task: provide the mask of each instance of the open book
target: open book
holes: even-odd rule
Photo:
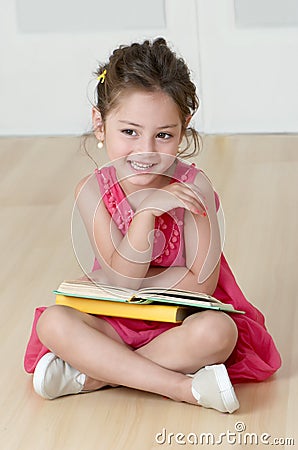
[[[116,287],[102,284],[98,284],[90,280],[81,280],[63,281],[54,293],[58,296],[69,297],[76,297],[82,299],[100,300],[132,304],[141,304],[186,306],[195,308],[219,310],[232,313],[244,313],[243,311],[235,310],[231,304],[226,304],[211,296],[206,294],[195,292],[176,289],[152,288],[143,288],[137,291],[132,290],[120,287]]]

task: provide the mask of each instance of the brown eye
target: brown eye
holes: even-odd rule
[[[157,136],[158,138],[163,139],[169,139],[173,136],[171,134],[163,132],[160,132]]]
[[[136,132],[134,130],[130,129],[125,129],[120,131],[123,132],[121,133],[131,136],[135,136],[136,134]]]

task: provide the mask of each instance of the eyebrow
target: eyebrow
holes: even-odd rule
[[[144,128],[142,125],[138,124],[128,121],[123,120],[119,120],[119,122],[127,125],[135,127]],[[165,129],[174,128],[178,127],[178,124],[169,124],[162,126],[156,128],[159,129]]]

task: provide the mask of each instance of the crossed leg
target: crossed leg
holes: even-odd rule
[[[67,307],[55,305],[46,310],[41,316],[37,325],[37,331],[40,339],[52,352],[87,376],[84,389],[88,390],[97,389],[106,385],[121,385],[162,395],[180,401],[191,403],[197,403],[191,392],[191,379],[184,374],[192,373],[204,366],[225,361],[233,350],[237,339],[237,329],[233,320],[222,312],[206,311],[195,314],[186,319],[181,326],[166,331],[146,345],[135,351],[125,344],[110,324],[100,318],[85,314]]]

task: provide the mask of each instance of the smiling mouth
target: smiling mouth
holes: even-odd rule
[[[133,169],[139,171],[145,171],[149,169],[155,165],[156,164],[148,163],[143,163],[135,161],[129,161],[130,164]]]

